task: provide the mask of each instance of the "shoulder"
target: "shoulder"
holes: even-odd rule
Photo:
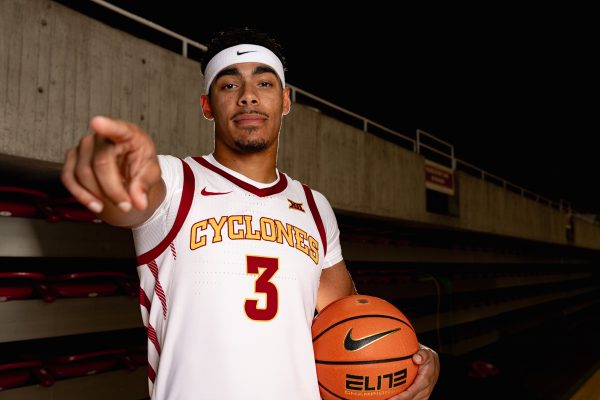
[[[316,202],[318,207],[325,206],[323,207],[331,208],[331,206],[327,198],[320,192],[316,190],[312,189],[310,189]]]
[[[290,185],[296,187],[300,190],[304,191],[306,197],[311,196],[314,201],[317,208],[319,212],[328,214],[333,213],[332,208],[327,198],[321,192],[311,188],[310,186],[300,181],[294,179],[286,175]],[[307,200],[311,200],[307,198]]]
[[[177,157],[172,155],[162,154],[158,154],[157,156],[160,163],[171,164],[181,164],[181,159]]]

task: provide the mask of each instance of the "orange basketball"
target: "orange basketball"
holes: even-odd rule
[[[314,320],[312,326],[312,335],[320,392],[324,400],[353,399],[387,399],[405,390],[413,381],[416,376],[418,367],[411,358],[419,349],[417,337],[411,324],[401,311],[388,302],[378,297],[358,295],[351,295],[338,300],[325,307]]]

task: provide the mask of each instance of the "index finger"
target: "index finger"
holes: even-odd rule
[[[102,138],[95,136],[95,146],[96,150],[92,161],[94,173],[98,184],[105,195],[107,197],[124,212],[128,212],[131,208],[131,200],[124,185],[125,181],[119,168],[114,144],[110,144]]]
[[[130,139],[133,135],[134,131],[131,125],[125,121],[118,120],[100,116],[95,116],[90,121],[90,127],[99,135],[109,139],[116,143]]]

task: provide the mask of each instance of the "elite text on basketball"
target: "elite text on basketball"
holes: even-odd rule
[[[406,382],[407,372],[406,368],[398,371],[376,376],[362,375],[356,375],[346,374],[346,391],[355,391],[368,392],[385,390],[400,386]]]

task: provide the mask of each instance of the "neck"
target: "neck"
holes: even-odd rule
[[[277,176],[276,171],[277,147],[272,146],[258,153],[243,153],[237,152],[215,140],[215,147],[214,156],[217,161],[226,167],[243,175],[252,180],[263,183],[270,183],[276,180]]]

